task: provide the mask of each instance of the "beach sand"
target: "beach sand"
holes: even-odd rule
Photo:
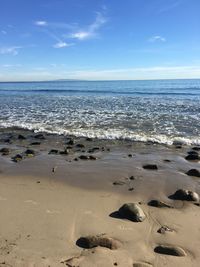
[[[41,136],[29,131],[13,129],[7,129],[0,132],[1,144],[0,149],[5,148],[10,149],[6,153],[2,151],[0,158],[0,266],[21,266],[25,267],[60,266],[87,267],[102,266],[141,267],[146,266],[187,267],[191,266],[198,267],[200,263],[200,210],[199,201],[175,200],[168,197],[179,189],[185,189],[200,193],[200,177],[190,176],[185,173],[192,169],[200,170],[200,165],[198,160],[189,161],[185,159],[188,151],[194,151],[189,147],[182,145],[167,146],[150,143],[139,143],[128,141],[112,141],[68,138],[64,136],[49,135],[42,133]],[[146,217],[143,222],[135,222],[119,216],[118,210],[124,203],[136,203],[143,211]],[[92,248],[83,248],[77,239],[88,236],[98,236],[98,238],[112,238],[117,245],[115,249],[100,246]],[[155,207],[147,204],[152,200],[160,200],[171,207]],[[22,155],[22,160],[15,162],[11,159],[17,154]],[[145,164],[155,164],[157,169],[144,169]],[[177,256],[164,254],[174,254],[174,251],[181,251],[182,255]],[[24,152],[28,149],[34,149],[34,154]],[[163,226],[167,226],[166,231],[157,232]],[[80,159],[80,155],[89,157],[87,159]],[[171,249],[163,249],[158,246],[166,246]],[[65,151],[61,155],[58,151]],[[41,144],[32,144],[37,141]]]

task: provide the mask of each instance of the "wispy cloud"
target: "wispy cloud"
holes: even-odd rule
[[[9,46],[7,47],[0,47],[0,54],[4,55],[9,54],[14,55],[14,56],[18,55],[19,51],[19,49],[23,48],[20,46]]]
[[[3,30],[1,30],[1,33],[4,35],[8,34],[7,33],[7,31]]]
[[[22,65],[20,64],[5,64],[1,66],[4,68],[15,68],[22,67]]]
[[[156,36],[152,36],[151,39],[150,37],[148,41],[153,43],[154,42],[158,42],[156,41],[161,42],[166,42],[166,38],[159,35],[154,35]]]
[[[93,38],[97,36],[98,32],[99,29],[105,24],[107,20],[102,14],[103,13],[97,12],[95,21],[84,29],[81,29],[70,34],[69,37],[74,39],[83,40]]]
[[[39,21],[35,21],[34,24],[38,26],[47,26],[48,25],[47,21],[41,20],[37,20]]]
[[[182,0],[178,0],[176,1],[172,0],[167,2],[169,4],[167,5],[166,5],[159,9],[161,10],[157,11],[160,13],[163,13],[171,10],[178,7],[181,3],[182,5]]]
[[[55,48],[62,48],[69,47],[73,45],[73,43],[68,43],[61,41],[60,41],[52,46]]]

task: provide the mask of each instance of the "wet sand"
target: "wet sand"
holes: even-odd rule
[[[200,260],[200,225],[199,227],[200,213],[199,201],[175,200],[168,197],[179,189],[185,189],[200,193],[200,178],[196,176],[190,176],[185,173],[192,169],[200,170],[200,160],[185,160],[189,151],[196,151],[189,147],[179,144],[168,146],[150,143],[139,143],[128,141],[111,141],[48,135],[43,133],[39,136],[35,133],[19,129],[6,129],[0,133],[1,144],[0,149],[5,148],[10,149],[5,153],[1,152],[0,163],[0,266],[72,266],[76,267],[113,266],[131,267],[136,266],[191,266],[198,267]],[[124,203],[136,203],[143,211],[146,217],[143,222],[137,222],[116,216],[116,212]],[[89,248],[84,248],[76,241],[81,237],[92,236],[111,238],[119,244],[116,249],[110,249],[104,246]],[[170,207],[155,207],[148,204],[152,199],[161,201]],[[175,248],[182,248],[185,256],[172,256]],[[12,160],[17,153],[23,157],[17,163]],[[157,169],[144,169],[146,164],[155,164]],[[172,248],[173,252],[163,249],[155,249],[160,245]],[[157,232],[162,226],[166,226],[161,232]],[[32,150],[26,153],[27,149]],[[32,144],[36,142],[41,144]]]

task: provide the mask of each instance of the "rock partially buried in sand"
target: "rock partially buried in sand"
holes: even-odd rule
[[[193,176],[200,177],[200,172],[196,169],[190,169],[186,174],[189,176]]]
[[[31,149],[27,149],[25,152],[26,156],[31,157],[35,155],[35,151]]]
[[[8,149],[10,148],[3,148],[1,149],[0,150],[0,154],[1,152],[3,156],[9,155],[10,150]]]
[[[167,255],[174,256],[182,257],[187,255],[185,251],[181,248],[180,247],[176,247],[165,245],[160,245],[156,247],[155,246],[154,252],[161,254]]]
[[[42,140],[46,139],[45,138],[43,134],[38,134],[34,136],[34,138]]]
[[[146,164],[148,165],[144,165],[143,168],[146,169],[153,170],[157,170],[158,169],[157,165],[153,164]]]
[[[195,192],[187,190],[181,189],[177,190],[172,196],[169,197],[172,199],[178,200],[193,201],[197,201],[198,203],[199,199],[199,195]]]
[[[140,222],[144,221],[146,217],[142,209],[135,203],[126,203],[120,208],[118,212],[121,218],[123,218],[136,222]]]
[[[157,200],[152,200],[148,202],[148,205],[153,207],[164,208],[164,207],[167,208],[171,208],[173,207],[161,201]]]
[[[26,137],[20,134],[18,136],[19,141],[20,140],[25,140],[26,138]]]
[[[200,151],[200,146],[196,146],[192,148],[192,150],[199,151]]]
[[[133,267],[153,267],[153,265],[148,263],[140,262],[136,263],[135,264],[134,262]]]
[[[200,160],[200,158],[198,154],[199,153],[195,154],[190,154],[185,157],[186,160]]]
[[[79,238],[76,243],[79,246],[83,248],[89,249],[100,246],[100,247],[104,247],[109,249],[114,250],[120,247],[121,243],[119,241],[112,238],[108,237],[104,235],[98,235],[94,236],[88,236]]]
[[[117,181],[113,182],[113,185],[120,185],[121,186],[125,184],[125,182],[123,181]]]
[[[12,159],[13,161],[17,163],[18,162],[22,160],[24,158],[19,154],[15,155]]]
[[[163,226],[159,228],[157,232],[161,234],[165,234],[167,232],[173,232],[173,230],[167,226]]]
[[[59,152],[59,150],[55,149],[51,149],[48,154],[58,154]]]

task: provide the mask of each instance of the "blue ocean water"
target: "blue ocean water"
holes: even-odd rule
[[[105,138],[129,139],[141,141],[153,141],[170,144],[175,140],[180,140],[189,144],[200,144],[200,80],[155,80],[151,81],[64,81],[9,83],[0,83],[0,128],[17,126],[40,131],[44,131],[62,134],[71,134],[79,136],[83,136]]]

